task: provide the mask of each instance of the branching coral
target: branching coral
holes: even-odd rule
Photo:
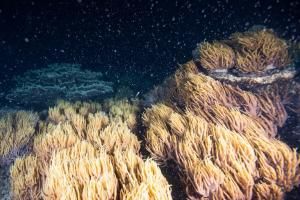
[[[35,131],[35,127],[37,123],[38,119],[38,115],[36,113],[24,111],[14,112],[8,113],[1,117],[0,122],[0,165],[5,164],[9,164],[17,156],[26,152],[26,146],[33,136]]]
[[[232,48],[229,46],[227,44],[215,41],[215,42],[210,43],[206,42],[201,43],[197,48],[197,49],[193,51],[194,56],[195,60],[200,62],[201,66],[209,70],[215,70],[228,69],[233,67],[235,63],[235,54]]]

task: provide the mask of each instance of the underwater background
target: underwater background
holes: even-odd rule
[[[285,39],[290,46],[295,46],[297,56],[293,57],[293,66],[295,70],[294,82],[299,84],[299,62],[300,0],[259,0],[255,1],[247,0],[234,1],[182,0],[123,0],[58,0],[54,1],[16,0],[0,0],[0,116],[19,110],[31,110],[39,113],[39,119],[49,121],[47,112],[48,108],[56,105],[56,100],[77,101],[94,101],[104,103],[108,114],[113,107],[104,101],[110,98],[128,99],[133,104],[137,101],[142,100],[142,107],[139,111],[138,129],[129,127],[131,131],[138,132],[138,138],[142,145],[141,150],[144,157],[151,155],[143,142],[148,124],[141,125],[144,108],[148,108],[161,101],[148,97],[154,87],[164,84],[164,80],[173,75],[180,66],[193,58],[193,50],[203,41],[218,41],[230,37],[232,33],[239,32],[272,29],[278,37]],[[299,148],[300,140],[300,121],[298,112],[289,112],[286,124],[278,129],[279,137],[292,148]],[[176,163],[172,163],[162,170],[167,179],[172,186],[172,199],[179,199],[186,198],[184,185],[175,174]],[[0,198],[9,199],[8,195],[10,188],[8,181],[8,170],[7,166],[1,168]],[[300,199],[299,186],[285,196],[285,199]],[[32,123],[40,128],[36,118]],[[54,88],[54,84],[60,87]]]
[[[262,25],[273,29],[283,37],[299,41],[299,2],[282,0],[250,1],[246,0],[236,1],[153,1],[114,1],[65,0],[53,1],[19,1],[1,0],[0,5],[0,42],[1,67],[0,82],[1,91],[5,91],[10,88],[12,77],[21,74],[30,69],[37,69],[55,63],[75,63],[80,64],[85,68],[100,71],[105,74],[107,78],[119,85],[128,87],[136,93],[140,91],[145,92],[155,84],[159,83],[167,76],[174,72],[178,63],[183,63],[191,57],[191,51],[195,48],[196,44],[204,40],[215,40],[229,36],[233,32],[246,30],[255,25]]]

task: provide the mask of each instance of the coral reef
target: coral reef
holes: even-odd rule
[[[144,105],[150,107],[143,116],[146,133],[147,148],[154,159],[167,165],[173,162],[177,163],[178,172],[186,188],[187,196],[191,199],[283,199],[286,192],[291,190],[300,183],[300,155],[277,138],[278,129],[283,127],[288,117],[287,111],[299,112],[299,84],[292,79],[296,74],[296,70],[292,61],[288,43],[275,35],[273,31],[265,29],[260,29],[234,34],[227,40],[201,43],[193,53],[194,59],[180,66],[173,76],[166,79],[162,85],[156,87],[145,96]],[[296,131],[284,127],[283,130]]]
[[[16,157],[21,155],[25,153],[29,147],[27,146],[29,142],[34,136],[35,130],[36,125],[39,118],[37,114],[32,112],[24,111],[18,111],[16,112],[8,112],[3,115],[0,119],[0,165],[9,165]]]
[[[300,157],[298,153],[276,138],[277,128],[283,125],[288,116],[279,97],[266,94],[255,94],[227,84],[222,83],[199,72],[194,62],[189,62],[179,68],[173,77],[167,79],[165,83],[154,92],[156,105],[148,109],[143,115],[144,123],[147,129],[147,148],[151,153],[154,159],[165,164],[169,159],[178,164],[180,177],[186,186],[187,196],[191,199],[283,199],[284,193],[300,183]],[[167,94],[165,97],[156,92]]]
[[[81,66],[76,64],[52,64],[45,68],[27,71],[21,76],[15,77],[16,87],[10,90],[10,91],[5,97],[9,102],[15,105],[29,106],[42,107],[40,106],[47,107],[53,105],[57,99],[62,99],[71,101],[82,100],[103,99],[106,94],[113,92],[112,83],[110,82],[102,81],[102,74],[99,72],[95,72],[80,69]]]
[[[67,64],[51,65],[47,68],[25,73],[24,80],[17,80],[17,88],[5,97],[14,103],[19,101],[21,105],[37,105],[48,106],[56,101],[56,105],[41,113],[39,117],[36,113],[21,111],[0,114],[0,162],[7,164],[15,160],[10,169],[11,199],[123,199],[172,199],[170,186],[157,163],[160,163],[163,171],[174,188],[184,187],[187,199],[285,199],[285,194],[300,185],[300,154],[279,139],[279,132],[283,130],[288,132],[299,131],[299,127],[286,129],[285,123],[291,121],[292,115],[297,116],[293,120],[299,122],[299,105],[300,83],[293,79],[296,73],[293,55],[298,49],[292,49],[288,42],[280,38],[271,29],[259,28],[241,33],[233,34],[226,40],[201,43],[193,53],[194,59],[179,66],[175,73],[146,95],[143,101],[136,99],[139,93],[129,100],[123,98],[128,89],[123,90],[113,98],[107,98],[101,103],[93,102],[92,99],[102,99],[112,91],[111,83],[102,81],[100,73],[80,70],[80,66]],[[152,159],[143,159],[143,153],[150,153]],[[180,199],[185,198],[174,191],[173,197]],[[170,174],[175,177],[178,182],[174,182]],[[141,107],[146,107],[142,114]],[[165,169],[173,171],[168,173]]]
[[[170,187],[157,165],[153,160],[143,160],[140,155],[140,143],[137,138],[128,127],[126,121],[107,116],[107,114],[101,111],[101,105],[96,103],[86,103],[80,102],[72,103],[60,101],[57,106],[49,109],[49,115],[45,122],[41,122],[38,130],[40,134],[34,138],[33,149],[32,153],[26,157],[18,158],[10,169],[11,173],[11,194],[13,199],[130,199],[171,199]]]

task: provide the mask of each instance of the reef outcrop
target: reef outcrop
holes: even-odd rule
[[[63,63],[60,64],[56,64],[48,65],[48,67],[44,68],[27,71],[23,75],[15,77],[16,86],[9,91],[5,96],[5,99],[14,105],[17,105],[29,107],[38,107],[47,108],[55,104],[58,99],[62,99],[70,101],[103,99],[113,92],[112,82],[103,81],[102,72],[93,72],[89,70],[83,70],[80,65]]]

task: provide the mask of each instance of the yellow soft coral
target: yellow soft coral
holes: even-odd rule
[[[15,199],[27,199],[38,200],[40,195],[39,187],[40,181],[40,177],[37,158],[35,156],[29,155],[29,156],[17,158],[13,166],[11,167],[10,172],[11,182],[11,190],[12,198]]]
[[[31,140],[35,133],[35,127],[37,123],[38,119],[38,115],[36,113],[24,111],[20,111],[9,113],[3,116],[0,120],[0,164],[8,164],[17,156],[22,153],[26,152],[26,146],[30,140]]]
[[[210,43],[206,42],[201,43],[197,49],[193,52],[195,57],[200,57],[195,59],[200,61],[201,66],[209,70],[224,69],[228,69],[233,67],[235,63],[235,54],[232,48],[229,46],[227,44],[215,41],[215,42]],[[195,54],[200,54],[198,55]]]
[[[173,78],[176,84],[172,84],[172,88],[165,86],[164,90],[177,91],[172,98],[160,99],[160,103],[154,105],[144,113],[143,118],[147,131],[146,135],[147,147],[154,159],[164,163],[171,159],[177,164],[182,179],[186,186],[187,195],[191,199],[250,199],[254,198],[263,199],[273,198],[282,199],[284,193],[300,183],[300,157],[298,153],[279,140],[274,138],[277,132],[277,126],[282,126],[287,116],[284,108],[279,98],[265,94],[255,94],[227,84],[222,83],[200,73],[193,73],[193,70],[184,72],[184,69],[190,69],[191,63],[182,66]]]
[[[44,184],[43,183],[42,195],[43,199],[112,199],[116,199],[116,192],[118,184],[112,163],[109,157],[103,149],[98,151],[89,143],[82,141],[69,148],[64,149],[53,154]],[[97,188],[94,187],[96,184]]]
[[[108,117],[105,113],[100,111],[98,106],[91,106],[97,104],[60,102],[58,106],[50,108],[48,118],[46,122],[40,123],[39,131],[39,135],[34,138],[33,150],[32,154],[26,157],[18,159],[11,168],[11,184],[13,187],[11,193],[13,198],[18,199],[115,199],[157,199],[168,200],[172,198],[170,192],[170,187],[163,175],[155,162],[151,160],[144,161],[140,156],[140,144],[136,136],[130,130],[127,123],[121,120],[117,120],[113,117]],[[124,170],[128,169],[129,174]],[[128,182],[128,178],[133,178],[129,181]]]
[[[129,128],[133,130],[136,127],[137,123],[137,114],[139,110],[139,107],[138,102],[130,102],[129,100],[125,99],[108,99],[104,104],[104,109],[108,111],[109,116],[111,120],[116,120],[124,122],[129,126]]]
[[[288,45],[286,41],[276,36],[272,30],[264,29],[259,31],[250,31],[242,33],[238,33],[234,34],[230,37],[231,43],[234,47],[237,56],[236,60],[237,66],[241,71],[248,72],[262,71],[267,70],[273,68],[280,68],[285,67],[290,64],[291,61],[288,50]]]

